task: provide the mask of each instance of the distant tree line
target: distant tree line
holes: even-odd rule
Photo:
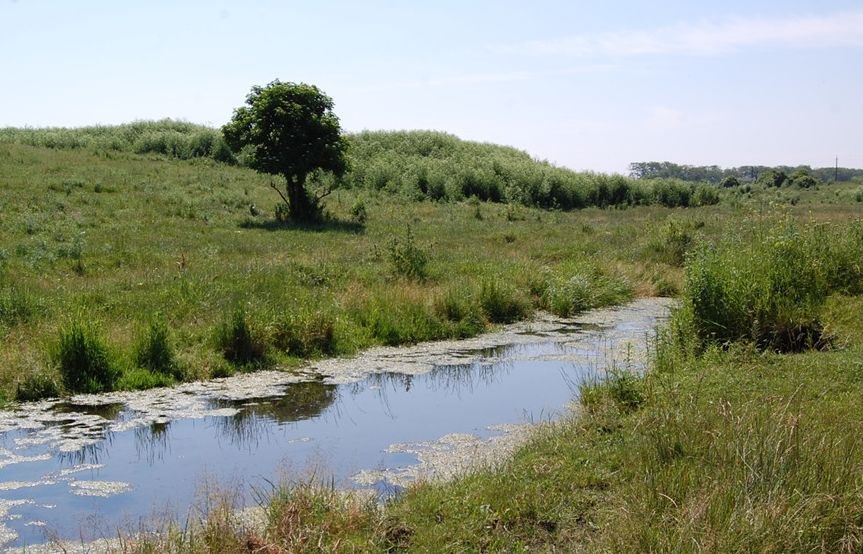
[[[679,179],[683,181],[719,184],[725,180],[732,177],[741,183],[752,183],[758,181],[759,177],[770,172],[783,174],[787,176],[807,174],[817,182],[827,183],[836,181],[845,182],[858,178],[863,179],[863,169],[844,168],[840,167],[838,171],[833,167],[812,168],[806,165],[794,166],[743,166],[731,168],[722,168],[716,165],[706,166],[695,166],[683,164],[678,164],[666,161],[662,162],[650,161],[652,162],[634,162],[629,165],[629,175],[636,179],[647,179],[668,178]]]

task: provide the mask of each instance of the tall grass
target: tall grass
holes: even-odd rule
[[[349,186],[394,192],[413,198],[456,201],[472,198],[494,202],[509,202],[537,207],[568,210],[589,207],[619,207],[654,204],[675,207],[710,205],[720,202],[717,187],[692,184],[670,179],[636,181],[622,176],[576,172],[532,159],[527,153],[512,148],[460,140],[453,135],[429,131],[405,132],[364,132],[350,137],[352,169],[345,179]]]
[[[268,343],[261,330],[252,326],[247,313],[241,306],[234,309],[230,317],[223,322],[216,331],[216,342],[225,360],[237,365],[245,366],[262,365],[266,360]]]
[[[859,224],[851,225],[808,224],[803,226],[788,222],[765,230],[763,236],[750,243],[730,240],[713,247],[705,246],[696,251],[687,267],[682,317],[692,324],[695,335],[702,341],[725,344],[740,340],[751,341],[761,348],[783,351],[797,351],[805,348],[825,346],[827,339],[819,317],[822,306],[831,292],[859,293],[863,288],[863,230]]]
[[[509,147],[460,140],[453,135],[430,131],[403,131],[399,132],[364,132],[349,136],[351,169],[341,183],[349,187],[391,192],[415,199],[459,201],[471,198],[494,202],[508,202],[546,209],[571,210],[594,206],[603,208],[657,204],[669,207],[705,206],[718,203],[720,199],[717,186],[696,184],[673,179],[634,180],[623,176],[576,172],[533,159],[525,152]],[[0,141],[64,150],[86,149],[101,152],[120,152],[140,154],[155,154],[182,160],[206,158],[228,163],[243,162],[243,153],[230,151],[219,130],[186,122],[167,119],[158,121],[141,121],[122,125],[73,128],[0,128]],[[367,215],[363,209],[352,216],[361,223]]]
[[[32,294],[22,287],[10,284],[5,284],[0,275],[0,326],[6,325],[13,326],[31,321],[39,315],[44,312],[44,307],[36,296]]]
[[[71,392],[94,393],[104,392],[113,390],[121,374],[121,370],[114,355],[109,349],[98,328],[91,324],[76,320],[61,330],[60,339],[57,351],[57,359],[65,388]]]
[[[857,552],[863,545],[861,474],[863,467],[863,440],[846,430],[861,420],[854,398],[860,393],[860,376],[848,371],[848,362],[859,355],[861,333],[857,332],[853,351],[770,356],[737,348],[727,352],[712,350],[695,359],[674,340],[661,340],[654,367],[642,386],[647,395],[640,410],[619,420],[619,476],[610,504],[597,515],[603,529],[594,545],[602,551],[669,551],[692,545],[704,551],[808,551]],[[861,305],[860,299],[843,298],[841,312],[850,314]]]
[[[117,126],[96,126],[76,128],[0,128],[0,142],[6,142],[64,150],[87,149],[101,151],[127,152],[141,154],[158,154],[180,159],[206,157],[225,162],[234,162],[234,157],[218,130],[182,121],[165,119],[158,121],[141,121]]]
[[[162,314],[155,314],[150,320],[145,331],[139,336],[134,355],[136,365],[141,368],[175,378],[183,377],[177,360],[175,350],[170,335],[167,322]]]

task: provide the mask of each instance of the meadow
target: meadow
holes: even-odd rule
[[[313,482],[284,484],[267,499],[267,527],[250,531],[228,508],[215,503],[205,522],[123,545],[127,551],[490,551],[509,550],[670,551],[859,551],[863,546],[863,449],[854,429],[860,428],[863,264],[863,199],[859,182],[781,189],[748,185],[732,189],[574,173],[532,160],[511,149],[458,141],[445,134],[366,133],[353,144],[354,167],[343,188],[326,199],[327,221],[311,227],[277,223],[273,215],[278,199],[266,178],[231,160],[135,148],[136,140],[47,144],[36,132],[1,130],[0,137],[0,386],[5,402],[81,390],[146,387],[269,367],[292,371],[309,358],[349,354],[370,346],[468,336],[544,309],[562,316],[647,295],[677,296],[681,306],[654,342],[651,368],[644,376],[618,367],[604,381],[583,386],[577,414],[547,426],[511,460],[446,483],[419,483],[383,506]],[[687,202],[661,200],[663,187],[689,197]]]
[[[691,227],[697,214],[656,206],[628,210],[627,225],[619,226],[616,212],[595,208],[579,211],[546,210],[513,202],[483,202],[476,198],[424,200],[404,191],[358,186],[340,190],[328,199],[329,221],[311,228],[279,223],[272,217],[279,199],[268,186],[271,179],[239,166],[199,157],[186,160],[160,153],[140,153],[84,143],[35,145],[0,141],[0,195],[4,216],[0,226],[0,390],[6,400],[36,398],[70,392],[146,387],[266,367],[297,368],[308,357],[349,354],[365,347],[472,335],[496,324],[525,318],[538,308],[566,315],[592,307],[622,302],[636,294],[673,293],[680,271],[666,265],[662,235],[669,225]]]

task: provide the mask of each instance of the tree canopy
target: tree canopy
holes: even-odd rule
[[[283,176],[286,180],[284,193],[276,184],[271,184],[286,203],[289,217],[294,220],[307,221],[320,216],[319,200],[331,192],[332,187],[314,193],[307,189],[307,178],[315,171],[325,171],[341,177],[347,169],[347,140],[342,136],[338,117],[333,113],[333,100],[315,86],[302,83],[284,83],[276,80],[263,87],[254,85],[246,99],[246,105],[236,109],[231,120],[222,129],[226,142],[236,152],[243,152],[250,167],[264,173]]]

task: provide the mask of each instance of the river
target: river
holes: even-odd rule
[[[372,349],[352,358],[319,361],[296,374],[268,371],[147,391],[75,396],[69,399],[26,403],[0,413],[0,546],[13,549],[63,540],[84,543],[123,532],[136,532],[169,519],[180,521],[204,508],[213,490],[232,491],[239,507],[252,504],[275,483],[317,478],[345,488],[370,488],[382,495],[393,494],[417,478],[441,478],[480,462],[500,459],[524,441],[533,425],[564,415],[584,379],[600,379],[612,365],[641,371],[650,339],[670,308],[669,300],[648,298],[614,309],[596,310],[566,321],[547,316],[464,341],[426,343],[409,347]]]

